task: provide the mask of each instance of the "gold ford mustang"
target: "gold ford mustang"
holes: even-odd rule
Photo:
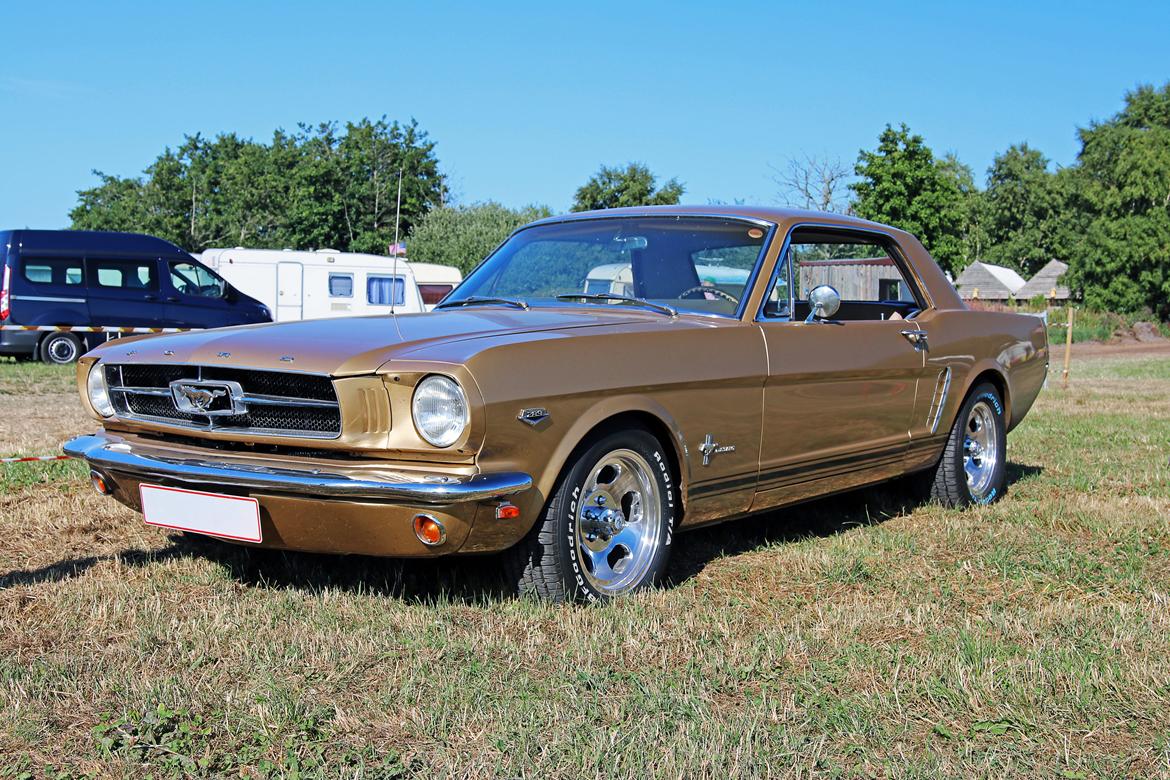
[[[919,242],[906,232],[843,216],[750,207],[647,207],[539,220],[516,231],[431,313],[267,324],[110,342],[83,357],[77,369],[82,399],[103,430],[67,442],[65,452],[88,461],[96,489],[143,513],[148,523],[252,545],[334,553],[411,556],[504,552],[503,565],[519,590],[553,599],[605,599],[652,585],[664,571],[675,532],[919,472],[934,498],[949,506],[992,501],[1003,493],[1007,432],[1021,421],[1041,389],[1049,361],[1045,327],[1034,317],[969,310]]]

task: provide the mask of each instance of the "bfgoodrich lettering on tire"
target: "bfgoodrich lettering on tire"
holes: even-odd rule
[[[930,493],[932,498],[947,506],[960,507],[975,503],[989,503],[1001,497],[1004,491],[1006,455],[1006,427],[1003,402],[997,389],[989,383],[982,383],[973,389],[962,406],[952,428],[942,457],[934,470]]]
[[[670,552],[676,509],[675,486],[668,459],[657,439],[646,431],[634,429],[605,435],[589,444],[570,463],[543,514],[527,537],[505,554],[509,575],[519,592],[558,601],[598,601],[625,595],[656,584],[664,571]]]

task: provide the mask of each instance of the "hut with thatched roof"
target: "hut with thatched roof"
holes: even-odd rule
[[[1025,286],[1025,280],[1013,269],[977,261],[972,263],[959,275],[954,284],[961,297],[965,299],[974,299],[1000,301],[1009,301],[1015,296],[1016,292]]]
[[[1068,268],[1067,264],[1055,259],[1050,261],[1042,268],[1022,287],[1015,294],[1016,300],[1026,301],[1038,296],[1042,296],[1046,299],[1064,301],[1070,298],[1070,289],[1060,283]]]

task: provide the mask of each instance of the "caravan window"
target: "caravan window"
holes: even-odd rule
[[[376,305],[403,305],[405,301],[405,286],[403,278],[386,275],[372,275],[367,276],[367,299],[369,304]]]
[[[352,298],[353,294],[353,275],[349,273],[330,273],[328,279],[329,297],[337,297]]]

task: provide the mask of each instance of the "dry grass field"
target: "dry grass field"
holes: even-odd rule
[[[492,559],[429,564],[255,552],[147,528],[136,515],[93,493],[77,463],[7,467],[0,475],[0,777],[577,778],[922,777],[1170,777],[1170,355],[1097,356],[1076,362],[1070,390],[1053,383],[1009,442],[1011,483],[1004,501],[960,512],[907,502],[894,487],[862,492],[680,537],[666,588],[605,608],[553,606],[503,596]],[[92,427],[75,400],[71,374],[37,365],[0,363],[0,455],[52,453],[66,436]]]

